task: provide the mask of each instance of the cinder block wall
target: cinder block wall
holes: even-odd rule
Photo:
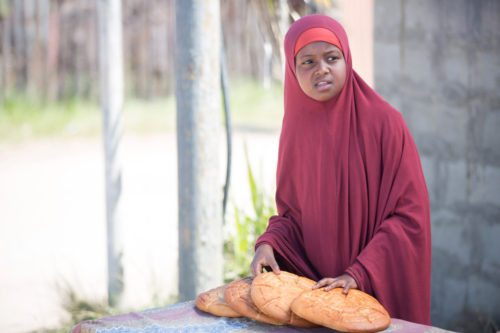
[[[488,326],[487,320],[500,324],[500,0],[376,0],[374,8],[374,73],[376,90],[402,112],[413,134],[420,152],[429,190],[432,207],[433,256],[432,288],[432,317],[434,325],[462,331],[474,331],[473,327]]]

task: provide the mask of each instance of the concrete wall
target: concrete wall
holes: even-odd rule
[[[353,67],[372,88],[373,86],[373,13],[374,0],[336,0],[338,10],[333,17],[339,20],[345,29],[349,39],[349,45],[352,55]]]
[[[376,0],[374,10],[374,72],[376,90],[402,112],[414,136],[420,152],[429,190],[432,207],[433,254],[432,291],[432,317],[434,325],[462,331],[474,331],[478,327],[489,327],[486,331],[499,330],[500,316],[500,1],[496,0]],[[494,330],[491,322],[497,322]]]

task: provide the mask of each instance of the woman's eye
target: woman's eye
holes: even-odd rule
[[[328,56],[328,61],[335,61],[339,59],[339,57],[335,56],[330,56],[329,58]]]
[[[308,59],[308,60],[303,61],[303,63],[301,64],[306,65],[312,64],[312,60]]]

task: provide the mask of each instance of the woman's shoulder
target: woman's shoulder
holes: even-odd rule
[[[361,121],[373,126],[382,126],[385,124],[404,125],[404,121],[400,112],[394,107],[372,87],[368,85],[355,71],[354,84],[358,88],[354,89],[355,103],[357,110],[357,115]]]
[[[361,112],[361,120],[365,122],[365,125],[375,129],[378,128],[380,129],[388,127],[393,128],[405,128],[405,122],[403,116],[400,111],[399,111],[386,101],[382,99],[377,100],[366,105],[363,112]]]
[[[360,127],[360,132],[363,137],[372,141],[375,141],[384,146],[402,147],[406,139],[405,138],[409,135],[409,131],[403,116],[401,112],[385,101],[373,103],[363,112],[365,120],[361,120]]]

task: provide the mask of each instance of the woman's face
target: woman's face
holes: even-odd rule
[[[340,93],[344,85],[346,74],[346,65],[344,57],[340,49],[329,43],[320,41],[311,43],[302,48],[297,54],[295,58],[296,70],[296,76],[299,84],[304,93],[311,98],[317,101],[323,102],[328,100]]]

